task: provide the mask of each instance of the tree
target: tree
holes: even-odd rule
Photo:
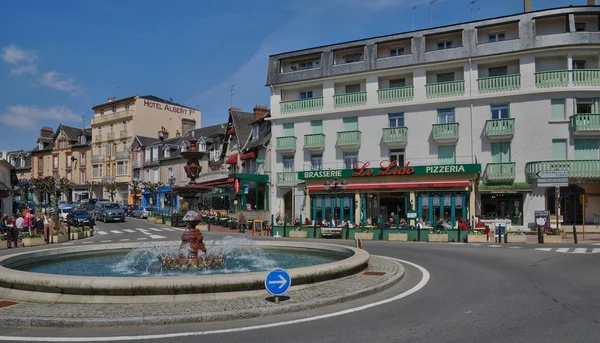
[[[160,182],[143,182],[144,189],[149,192],[150,192],[151,197],[151,201],[153,205],[157,204],[154,204],[155,198],[158,193],[159,189],[164,186],[164,183]]]
[[[30,180],[31,185],[36,189],[37,189],[40,194],[40,198],[41,202],[45,202],[49,205],[50,201],[49,196],[51,195],[55,188],[54,182],[54,178],[50,176],[42,177],[35,178]]]
[[[138,191],[143,187],[143,183],[141,180],[137,179],[132,179],[132,180],[128,185],[131,190],[133,199],[133,205],[137,207],[139,198]]]
[[[110,181],[106,181],[108,182],[103,182],[102,185],[105,190],[105,191],[109,193],[110,199],[112,201],[114,201],[114,197],[116,193],[120,190],[126,189],[126,185],[127,184],[118,182]]]
[[[87,181],[86,180],[85,185],[87,188],[89,196],[89,198],[92,198],[93,196],[94,191],[99,187],[100,187],[100,183],[92,181]]]

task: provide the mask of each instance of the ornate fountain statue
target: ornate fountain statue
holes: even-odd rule
[[[206,189],[195,182],[199,175],[202,169],[199,162],[204,152],[198,151],[197,146],[198,139],[193,136],[188,140],[190,146],[185,152],[181,152],[182,157],[187,159],[187,163],[184,167],[186,174],[190,181],[187,186],[182,186],[174,187],[173,191],[184,199],[184,201],[194,206],[191,210],[188,210],[183,219],[187,227],[182,236],[182,241],[179,250],[186,251],[178,256],[160,256],[159,259],[164,267],[174,269],[183,269],[196,268],[201,269],[219,266],[224,263],[223,256],[208,254],[205,246],[203,242],[203,235],[196,227],[202,219],[194,200],[197,193]]]

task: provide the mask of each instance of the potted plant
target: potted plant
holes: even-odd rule
[[[354,234],[355,239],[359,239],[363,241],[366,240],[373,240],[373,231],[371,228],[365,227],[363,227],[356,230],[355,235]]]
[[[66,234],[62,231],[60,227],[55,227],[52,234],[52,243],[59,243],[66,242],[67,240],[67,238]]]
[[[408,240],[408,234],[406,233],[402,233],[398,231],[394,231],[389,233],[388,240],[390,241],[407,242]]]
[[[23,242],[23,246],[27,247],[32,246],[36,246],[43,245],[45,244],[44,240],[43,235],[41,232],[34,235],[30,235],[29,232],[24,232],[22,242]]]
[[[289,231],[289,238],[307,238],[308,234],[305,228],[303,227],[297,227]]]
[[[544,234],[543,239],[543,243],[546,244],[560,244],[562,240],[561,235],[562,231],[559,229],[551,229],[549,235],[548,233]]]
[[[470,243],[487,243],[488,241],[488,236],[483,234],[484,233],[480,230],[473,230],[467,234],[467,242]]]
[[[7,241],[6,240],[4,236],[5,235],[0,235],[0,250],[5,249],[9,248],[8,247]]]
[[[84,235],[84,237],[92,237],[93,235],[93,229],[92,231],[91,227],[84,227],[83,231]]]
[[[430,242],[448,242],[448,235],[445,231],[439,230],[431,230],[429,231],[428,240]]]
[[[84,238],[84,234],[82,229],[77,227],[71,230],[71,235],[70,239],[72,240],[76,240]]]
[[[527,237],[523,232],[519,231],[509,231],[507,235],[507,242],[510,243],[526,243],[527,241]]]

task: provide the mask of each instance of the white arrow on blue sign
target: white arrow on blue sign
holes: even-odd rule
[[[546,170],[542,171],[539,171],[536,175],[540,178],[568,178],[568,170]]]
[[[271,294],[276,296],[281,295],[287,292],[291,285],[291,278],[287,271],[279,268],[270,271],[267,275],[265,279],[265,287],[267,291]]]

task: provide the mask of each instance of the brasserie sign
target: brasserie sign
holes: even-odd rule
[[[323,170],[298,172],[298,178],[302,180],[325,178],[348,178],[371,177],[399,176],[412,175],[428,175],[451,174],[456,174],[477,173],[481,172],[481,164],[434,165],[422,166],[411,166],[409,161],[403,166],[399,166],[396,161],[385,160],[380,162],[379,168],[371,168],[371,162],[359,162],[355,164],[353,169]]]

